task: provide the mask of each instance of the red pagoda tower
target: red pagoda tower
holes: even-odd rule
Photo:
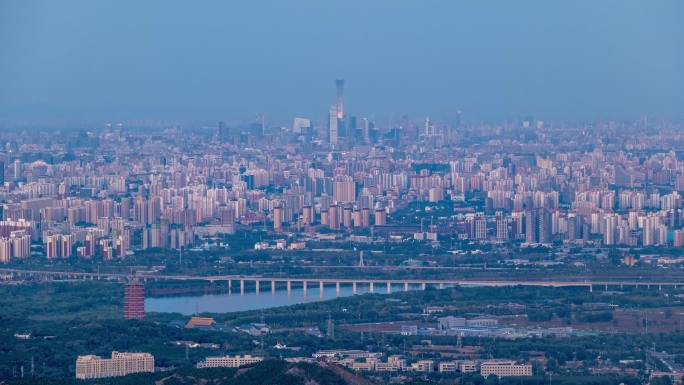
[[[137,279],[134,279],[125,286],[124,309],[124,318],[128,320],[133,319],[141,320],[144,319],[145,313],[145,306],[144,285],[140,283]]]

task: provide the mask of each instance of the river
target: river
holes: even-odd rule
[[[190,315],[198,313],[225,313],[261,309],[334,299],[338,297],[338,293],[334,286],[326,286],[323,290],[323,296],[320,292],[318,285],[309,287],[305,296],[302,287],[292,288],[289,295],[287,290],[279,289],[274,292],[262,289],[259,294],[253,291],[248,291],[243,294],[238,293],[212,294],[193,296],[150,297],[145,299],[145,307],[147,312],[180,313],[186,315]],[[339,297],[347,297],[354,295],[351,286],[342,285],[339,292]],[[366,285],[359,285],[357,294],[368,293],[369,289]],[[375,293],[386,293],[385,285],[375,288]],[[400,289],[395,286],[393,290]],[[412,286],[411,290],[417,289]]]

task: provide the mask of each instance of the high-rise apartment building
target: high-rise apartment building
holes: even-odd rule
[[[309,225],[313,223],[313,211],[311,206],[304,206],[303,208],[302,221],[305,225]]]
[[[49,235],[44,238],[44,244],[46,257],[49,259],[58,258],[69,258],[72,254],[73,243],[74,243],[73,235],[53,234],[54,235]]]
[[[496,239],[499,241],[507,241],[509,238],[508,220],[503,214],[503,212],[497,212],[495,217],[496,227]]]
[[[23,163],[19,160],[15,160],[13,164],[13,176],[14,180],[19,180],[23,178]]]
[[[356,184],[352,177],[347,175],[339,175],[334,177],[333,184],[333,201],[337,203],[345,203],[354,202],[356,199]]]
[[[7,238],[0,238],[0,263],[7,263],[11,261],[12,255],[12,246],[11,241]]]
[[[386,211],[383,209],[377,209],[376,208],[374,217],[375,221],[375,225],[386,225]]]
[[[617,214],[611,214],[613,215],[608,215],[604,218],[603,237],[603,241],[605,245],[612,245],[616,244],[616,232],[618,224],[619,218]]]
[[[279,206],[274,208],[273,213],[273,221],[274,231],[278,232],[282,231],[283,215],[283,210],[281,206]]]
[[[336,204],[334,204],[329,207],[329,226],[331,229],[338,230],[340,229],[340,208],[341,207]]]
[[[487,238],[487,234],[486,219],[483,214],[477,214],[474,220],[474,238],[478,240],[483,240]]]
[[[0,262],[5,263],[9,262],[13,259],[17,258],[21,259],[30,257],[31,236],[27,231],[21,230],[11,231],[8,238],[0,236]]]
[[[525,212],[525,240],[529,243],[548,243],[551,239],[551,215],[549,210],[540,208],[538,209],[530,210]]]

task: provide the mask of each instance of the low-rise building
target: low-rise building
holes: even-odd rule
[[[459,364],[459,371],[463,373],[473,373],[477,371],[477,363],[474,361],[460,361]]]
[[[320,350],[312,354],[312,357],[317,359],[326,358],[349,358],[354,359],[363,358],[378,357],[382,356],[382,353],[376,352],[370,352],[362,350],[355,350],[337,349],[332,350]]]
[[[432,360],[420,360],[416,362],[411,364],[411,370],[417,372],[432,372],[434,369],[434,361]]]
[[[149,372],[154,372],[154,357],[149,353],[131,353],[119,352],[113,351],[111,358],[104,358],[93,355],[79,356],[76,361],[76,379],[91,379],[122,376],[134,373]]]
[[[424,314],[428,314],[429,315],[437,313],[441,313],[444,311],[444,307],[438,306],[428,306],[424,308]]]
[[[518,376],[532,376],[532,365],[528,364],[517,364],[513,361],[509,360],[489,360],[481,363],[480,368],[480,374],[485,378],[488,376],[493,374],[499,377]]]
[[[399,370],[405,370],[406,366],[406,360],[403,356],[399,355],[393,355],[388,357],[387,362],[399,368]]]
[[[473,318],[475,319],[470,319],[466,320],[466,326],[471,327],[494,327],[498,326],[498,320],[490,318]]]
[[[401,325],[401,329],[400,334],[403,336],[413,336],[418,334],[418,329],[417,325]]]
[[[458,327],[462,327],[466,325],[466,319],[462,317],[446,316],[448,317],[442,317],[438,318],[438,324],[440,330],[447,330],[452,329]]]
[[[439,363],[438,367],[438,371],[441,372],[454,372],[458,371],[459,366],[457,361],[444,361]]]
[[[270,327],[263,323],[249,323],[251,324],[240,325],[235,327],[234,330],[236,332],[240,332],[248,334],[254,337],[265,335],[270,333]]]
[[[370,371],[374,370],[374,364],[375,363],[366,361],[367,362],[353,362],[351,365],[351,369],[352,369],[356,371]]]
[[[214,325],[216,323],[214,319],[210,317],[193,317],[186,323],[185,328],[189,329],[206,327],[210,327]]]
[[[256,363],[263,361],[263,357],[257,357],[249,355],[240,356],[240,355],[233,356],[225,355],[227,356],[208,357],[203,361],[199,362],[196,366],[199,368],[211,368],[222,367],[235,368]]]
[[[376,362],[375,365],[375,371],[380,372],[396,372],[402,369],[400,367],[394,363],[388,362]]]

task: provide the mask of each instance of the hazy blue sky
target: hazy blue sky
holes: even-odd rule
[[[334,98],[334,78],[347,79],[347,111],[381,117],[401,115],[448,117],[460,108],[468,118],[497,119],[531,114],[548,119],[576,119],[598,117],[628,118],[645,114],[662,117],[684,117],[684,0],[458,1],[344,0],[260,0],[239,1],[217,0],[103,0],[4,0],[0,2],[0,119],[64,118],[77,119],[168,118],[211,120],[227,118],[249,118],[260,111],[273,118],[289,119],[293,115],[323,117]]]

